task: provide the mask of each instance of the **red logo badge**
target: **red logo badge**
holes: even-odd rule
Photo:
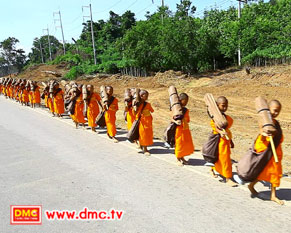
[[[42,217],[41,206],[39,205],[11,205],[10,208],[10,224],[15,225],[41,225],[42,221]]]

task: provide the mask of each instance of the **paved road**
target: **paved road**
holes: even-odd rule
[[[101,131],[98,135],[82,129],[75,130],[69,119],[59,120],[52,117],[43,109],[34,110],[19,105],[0,96],[0,217],[0,232],[67,232],[176,232],[290,232],[291,226],[291,189],[288,182],[283,184],[282,188],[279,192],[280,196],[287,200],[286,205],[282,207],[271,202],[258,199],[252,199],[244,186],[232,188],[208,176],[207,170],[198,154],[191,157],[191,166],[180,167],[176,166],[174,156],[159,146],[152,148],[152,152],[157,154],[147,158],[142,154],[138,153],[134,147],[126,142],[115,144],[108,140]],[[97,210],[103,209],[108,210],[112,208],[124,210],[125,214],[121,221],[47,221],[43,215],[43,224],[39,226],[20,226],[10,225],[10,205],[22,205],[20,204],[42,205],[43,210],[81,210],[85,207]],[[268,192],[268,188],[261,185],[258,189]],[[124,139],[124,135],[119,135],[119,139]]]

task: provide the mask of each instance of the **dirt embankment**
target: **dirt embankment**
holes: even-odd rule
[[[153,115],[154,119],[154,136],[161,138],[164,130],[170,121],[168,90],[167,90],[170,85],[176,86],[179,93],[186,92],[190,97],[189,105],[191,121],[190,126],[195,146],[195,149],[200,149],[211,131],[209,124],[209,118],[206,113],[206,109],[203,99],[205,93],[210,92],[216,97],[223,95],[229,99],[229,109],[227,113],[235,120],[232,129],[235,145],[232,155],[233,159],[238,160],[251,146],[258,133],[258,129],[257,116],[255,111],[254,102],[255,97],[261,95],[269,100],[274,99],[279,99],[283,106],[282,111],[278,119],[280,122],[283,130],[284,138],[283,148],[284,154],[283,166],[284,172],[291,174],[291,106],[290,102],[291,98],[291,66],[275,66],[277,67],[253,68],[248,76],[245,71],[232,69],[189,77],[179,72],[169,71],[162,73],[157,73],[154,77],[138,78],[115,75],[111,76],[107,75],[98,75],[89,77],[82,77],[76,80],[81,83],[89,83],[95,85],[95,89],[99,91],[100,85],[112,85],[116,96],[119,100],[119,110],[117,116],[117,124],[124,129],[126,126],[123,120],[123,108],[124,110],[123,97],[124,89],[130,87],[137,87],[146,89],[150,92],[149,100],[155,111]],[[60,79],[66,71],[65,66],[46,66],[42,65],[30,69],[18,76],[41,81],[45,81],[51,78],[55,78]],[[57,73],[45,72],[43,71],[51,71]]]

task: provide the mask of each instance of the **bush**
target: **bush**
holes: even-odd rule
[[[81,64],[81,58],[79,54],[76,54],[68,53],[64,55],[57,56],[53,61],[49,62],[49,64],[54,64],[52,65],[60,64],[62,62],[66,62],[70,64],[72,66],[76,66]]]
[[[76,66],[75,66],[71,68],[69,72],[65,74],[64,78],[66,79],[73,80],[77,78],[79,76],[83,74],[83,72],[81,68],[82,67]]]
[[[72,80],[76,79],[77,77],[82,75],[85,74],[93,74],[98,72],[98,66],[96,65],[87,64],[83,64],[78,66],[73,66],[68,73],[66,73],[64,77],[67,79]]]

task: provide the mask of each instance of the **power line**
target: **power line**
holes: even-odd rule
[[[143,12],[151,6],[154,5],[152,3],[146,7],[138,12],[134,14],[137,15]]]
[[[137,3],[138,0],[135,0],[132,4],[127,7],[123,12],[125,12],[136,3]]]
[[[82,13],[79,14],[79,15],[70,22],[69,23],[65,23],[66,25],[75,23],[78,19],[82,18]]]
[[[111,9],[117,5],[122,1],[124,0],[120,0],[111,6],[101,11],[97,12],[93,12],[93,13],[97,13],[97,14],[105,12]]]
[[[223,5],[226,5],[224,4],[231,2],[228,0],[225,0],[221,1],[217,3],[216,2],[214,6],[212,5],[205,7],[204,9],[197,12],[195,12],[195,15],[199,16],[203,16],[205,11],[207,11],[214,8],[217,9]],[[233,0],[230,1],[233,2]]]

